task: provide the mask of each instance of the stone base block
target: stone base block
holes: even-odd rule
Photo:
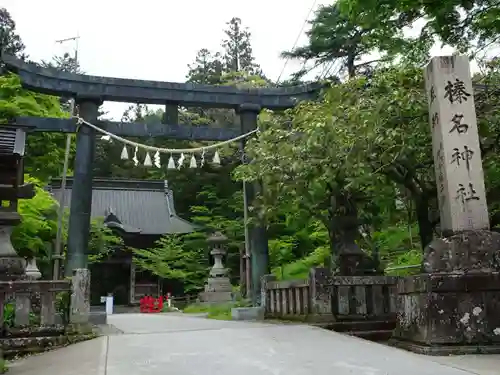
[[[91,311],[89,315],[89,323],[95,325],[106,325],[107,323],[107,315],[105,311]]]
[[[221,303],[230,302],[233,300],[231,292],[203,292],[199,295],[201,302],[212,303]]]
[[[410,350],[421,353],[439,355],[443,354],[484,353],[499,352],[500,344],[500,275],[498,271],[488,273],[444,273],[424,274],[400,279],[398,283],[397,324],[393,334],[392,344]]]
[[[231,292],[232,290],[232,286],[228,277],[219,277],[217,278],[210,278],[208,279],[205,291],[208,292]]]
[[[232,308],[231,311],[232,320],[247,321],[264,320],[265,313],[264,308],[260,307],[241,307],[239,308]]]
[[[435,356],[441,356],[477,354],[500,354],[500,345],[496,344],[492,345],[443,345],[429,346],[402,340],[391,338],[388,343],[391,346],[410,351],[419,354]]]

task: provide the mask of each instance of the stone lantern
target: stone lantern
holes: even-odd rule
[[[26,127],[3,125],[0,131],[0,201],[7,203],[0,206],[0,281],[11,281],[20,279],[25,277],[25,260],[19,256],[13,247],[11,240],[11,235],[14,227],[20,223],[21,217],[17,211],[19,199],[30,199],[34,197],[35,193],[34,185],[24,182],[23,160],[25,149]]]
[[[201,302],[214,303],[228,302],[232,300],[232,286],[227,275],[228,271],[223,264],[223,258],[226,254],[224,247],[228,240],[226,236],[219,232],[216,232],[207,239],[208,244],[212,249],[210,253],[213,257],[214,263],[209,273],[209,277],[205,286],[205,291],[199,294]]]
[[[31,257],[26,260],[25,274],[27,278],[32,280],[36,280],[40,279],[42,275],[41,274],[40,270],[38,268],[35,257]]]
[[[25,260],[18,255],[12,245],[11,238],[12,230],[20,221],[20,215],[16,212],[11,212],[0,210],[0,281],[14,281],[25,277]]]

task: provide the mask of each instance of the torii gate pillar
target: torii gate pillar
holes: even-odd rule
[[[249,243],[251,260],[251,295],[252,303],[255,307],[261,304],[261,278],[269,273],[269,256],[267,230],[264,221],[260,219],[257,223],[250,225],[245,233],[249,236],[247,243]],[[257,128],[257,122],[258,116],[261,110],[261,106],[254,104],[244,104],[239,107],[239,111],[241,126],[241,130],[243,134],[251,131]],[[257,181],[246,184],[245,195],[246,202],[250,205],[262,190],[262,184]],[[245,226],[249,225],[245,222]]]
[[[77,131],[76,136],[76,152],[74,168],[74,181],[72,189],[68,230],[68,240],[66,260],[64,269],[65,276],[71,276],[74,269],[80,269],[87,268],[87,261],[91,216],[92,194],[93,165],[95,153],[96,133],[93,129],[87,126],[80,126]],[[98,110],[102,102],[95,100],[77,101],[80,117],[91,123],[96,123],[98,116]]]

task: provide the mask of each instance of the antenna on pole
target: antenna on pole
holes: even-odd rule
[[[73,37],[58,40],[54,41],[59,44],[62,44],[70,41],[74,41],[75,43],[75,47],[74,56],[75,62],[78,62],[79,43],[80,36],[78,32],[77,35]]]
[[[66,139],[66,143],[62,176],[61,182],[60,203],[58,211],[58,221],[55,247],[53,255],[53,279],[58,281],[60,270],[60,261],[65,258],[61,256],[63,220],[64,210],[65,206],[66,184],[68,170],[69,158],[71,143],[71,134],[68,133]],[[75,42],[74,60],[76,67],[78,64],[79,38],[80,40],[79,32],[77,36],[60,40],[56,40],[56,43],[61,44],[71,41]],[[75,98],[71,98],[70,107],[70,112],[72,116],[75,114]]]

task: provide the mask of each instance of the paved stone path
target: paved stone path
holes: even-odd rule
[[[312,327],[297,325],[281,325],[245,322],[220,321],[188,316],[165,314],[157,315],[122,314],[110,316],[109,321],[114,327],[103,337],[25,359],[11,364],[9,375],[158,375],[162,374],[185,375],[235,375],[387,375],[491,375],[499,373],[500,356],[434,357],[424,357],[382,345]]]

